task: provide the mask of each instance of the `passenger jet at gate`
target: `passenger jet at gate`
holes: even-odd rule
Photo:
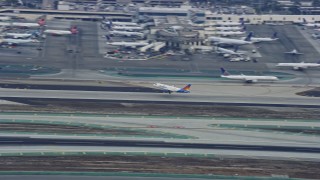
[[[168,85],[159,83],[156,83],[152,85],[159,89],[163,90],[163,92],[166,92],[170,94],[173,92],[180,93],[190,93],[190,90],[191,84],[186,85],[184,88],[180,88],[173,86]]]
[[[274,81],[279,79],[275,76],[255,76],[249,75],[251,76],[240,74],[242,75],[232,75],[227,72],[224,68],[220,68],[221,72],[221,77],[224,78],[232,79],[237,80],[242,80],[248,83],[258,82],[256,81],[261,80]]]
[[[308,63],[303,62],[299,63],[279,63],[275,66],[280,67],[291,67],[295,70],[301,70],[306,69],[310,67],[320,67],[320,63]]]

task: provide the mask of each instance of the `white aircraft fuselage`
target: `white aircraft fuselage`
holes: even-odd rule
[[[213,37],[209,37],[208,40],[215,43],[220,44],[238,45],[243,45],[252,44],[252,42],[247,41],[238,39],[224,38],[220,37],[216,37],[212,36]]]
[[[279,63],[275,66],[280,67],[291,67],[295,70],[308,69],[306,68],[313,67],[320,67],[320,64],[316,63],[306,63],[302,62],[300,63]]]

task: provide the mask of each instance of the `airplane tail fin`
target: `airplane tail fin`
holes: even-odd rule
[[[272,38],[272,39],[276,39],[277,37],[277,32],[274,32]]]
[[[306,24],[308,23],[306,19],[304,17],[303,19],[303,23]]]
[[[40,26],[44,26],[46,23],[45,19],[44,18],[40,18],[38,21],[38,23]]]
[[[253,36],[253,32],[251,31],[247,36],[245,39],[245,41],[251,41],[251,37]]]
[[[222,67],[220,68],[221,72],[221,75],[225,76],[229,76],[231,74]]]
[[[190,91],[191,87],[191,84],[186,85],[184,88],[181,88],[186,91]]]
[[[71,33],[73,34],[77,34],[78,32],[77,26],[72,26],[70,29]]]

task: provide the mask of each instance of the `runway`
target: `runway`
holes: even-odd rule
[[[196,149],[214,149],[237,150],[264,151],[287,152],[312,153],[320,153],[320,148],[312,147],[305,147],[283,146],[278,146],[256,145],[251,145],[229,144],[214,144],[192,143],[176,143],[160,141],[156,141],[122,140],[112,140],[74,139],[67,139],[39,138],[17,137],[0,137],[0,141],[2,146],[15,145],[20,145],[22,144],[32,146],[37,145],[54,145],[63,146],[67,145],[78,146],[97,146],[120,147],[136,147],[159,148],[170,148],[183,149],[187,148]]]
[[[236,95],[214,94],[201,92],[197,93],[179,94],[171,94],[171,95],[162,93],[122,92],[103,92],[77,91],[55,90],[39,90],[17,89],[0,89],[0,93],[2,98],[18,98],[16,97],[25,98],[38,98],[61,99],[104,100],[113,100],[126,102],[130,101],[143,102],[164,102],[197,103],[237,103],[248,104],[252,103],[259,104],[267,104],[276,106],[283,105],[289,105],[293,106],[297,105],[320,107],[319,98],[314,97],[292,96],[285,96],[284,94],[278,93],[279,94],[274,96],[268,95],[252,95],[248,93],[247,95]]]

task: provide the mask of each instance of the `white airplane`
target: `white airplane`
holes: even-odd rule
[[[252,37],[251,36],[250,41],[254,43],[264,42],[268,42],[278,40],[277,36],[277,32],[275,32],[272,37]],[[247,37],[243,37],[242,40],[243,40]]]
[[[4,44],[15,45],[29,43],[39,43],[39,41],[34,39],[0,39],[0,43]]]
[[[107,42],[108,45],[117,46],[129,47],[134,48],[148,45],[150,43],[146,42],[142,41],[143,42]]]
[[[243,22],[228,22],[219,21],[215,22],[215,25],[224,26],[238,26],[243,25]]]
[[[252,44],[252,42],[250,42],[251,36],[252,38],[252,33],[249,33],[245,40],[237,39],[225,38],[213,36],[209,37],[207,40],[215,43],[216,44],[220,44],[237,45],[243,45]]]
[[[306,21],[307,20],[303,18],[303,25],[309,27],[320,27],[320,23],[309,23]]]
[[[280,67],[291,67],[295,70],[301,70],[306,69],[310,67],[320,67],[320,64],[318,63],[309,63],[301,62],[299,63],[279,63],[275,66]]]
[[[114,22],[107,20],[103,21],[102,22],[102,23],[110,26],[114,25],[121,26],[138,26],[138,24],[133,22]],[[105,19],[105,17],[102,18]]]
[[[240,74],[242,75],[230,75],[224,68],[220,68],[221,72],[221,77],[224,78],[232,79],[237,80],[242,80],[248,83],[258,82],[256,81],[260,80],[264,80],[271,81],[280,80],[275,76],[255,76],[249,75],[251,76]]]
[[[167,93],[171,94],[172,92],[181,93],[190,93],[191,84],[186,85],[184,88],[180,88],[173,86],[168,85],[159,83],[156,83],[152,85],[162,90]]]
[[[8,33],[2,34],[6,37],[10,37],[14,39],[24,39],[29,38],[33,36],[37,36],[39,34],[36,32],[32,32],[34,33]]]
[[[227,36],[238,35],[242,35],[246,33],[243,31],[216,31],[215,34],[223,36]]]
[[[222,48],[217,46],[216,48],[216,52],[218,52],[218,53],[226,55],[226,54],[229,55],[241,55],[245,53],[241,53],[228,49]]]
[[[304,54],[299,52],[295,49],[293,49],[293,50],[288,52],[284,52],[285,54],[298,55],[302,55]]]
[[[69,29],[71,30],[52,30],[48,29],[43,32],[47,34],[58,35],[66,35],[77,34],[78,32],[78,30],[76,26],[73,26]]]
[[[41,19],[37,22],[39,23],[31,23],[15,22],[0,22],[0,26],[4,26],[17,27],[22,27],[31,28],[43,26],[45,25],[45,20],[43,19]]]
[[[139,32],[133,32],[123,31],[119,31],[113,30],[115,31],[110,31],[108,32],[112,35],[118,35],[125,36],[129,37],[134,36],[144,37],[144,34]]]
[[[117,30],[133,31],[139,31],[143,30],[143,28],[139,26],[112,26],[112,29]]]
[[[238,31],[243,30],[243,27],[237,26],[225,27],[227,26],[223,26],[219,27],[215,27],[216,30],[225,31]]]
[[[3,21],[7,21],[11,20],[11,17],[7,16],[0,16],[0,20]]]

